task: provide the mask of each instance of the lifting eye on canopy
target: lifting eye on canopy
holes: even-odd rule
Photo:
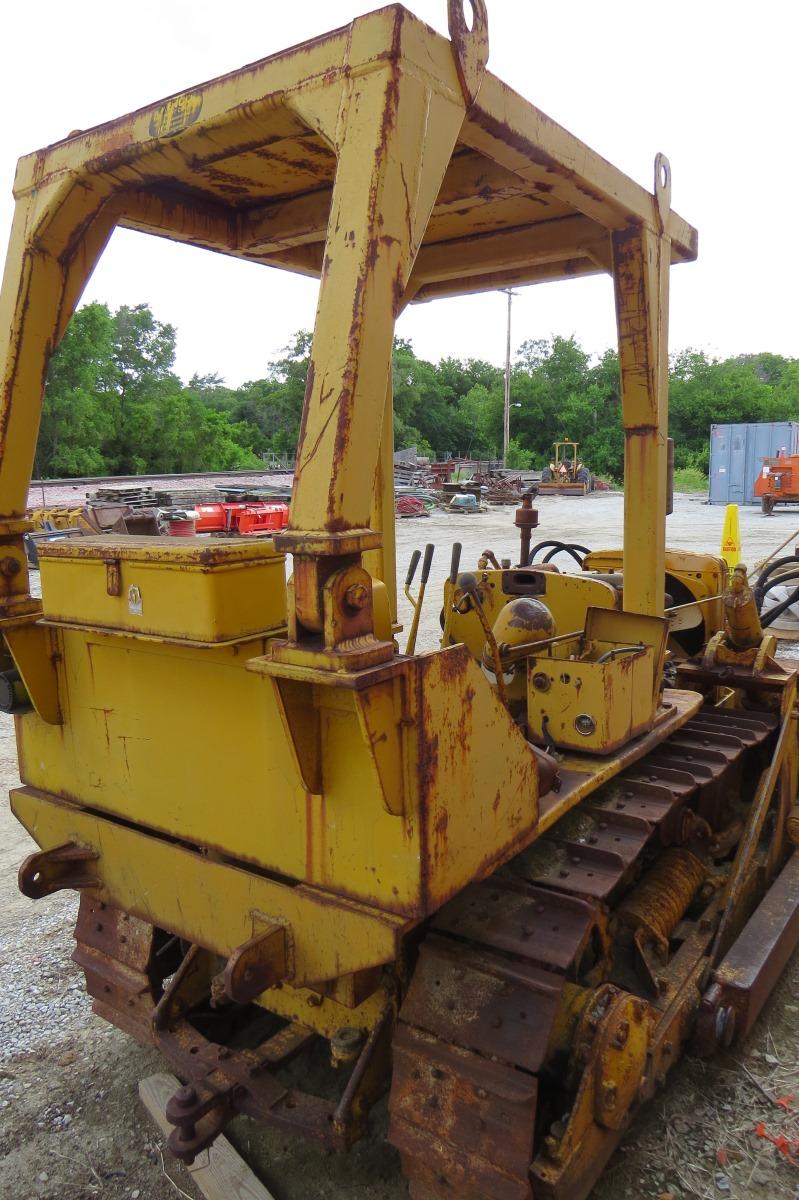
[[[485,73],[489,51],[487,13],[485,0],[448,0],[448,25],[450,37],[456,57],[457,70],[465,103],[469,107],[473,104]]]

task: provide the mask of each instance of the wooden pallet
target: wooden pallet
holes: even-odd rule
[[[236,1151],[226,1137],[220,1135],[209,1149],[203,1152],[189,1171],[193,1182],[207,1200],[275,1200],[274,1196],[258,1179]],[[157,1073],[140,1081],[139,1086],[140,1099],[161,1131],[166,1137],[174,1128],[167,1119],[165,1113],[167,1102],[181,1085],[175,1077],[167,1073]]]

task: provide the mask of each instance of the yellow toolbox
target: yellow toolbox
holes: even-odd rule
[[[39,546],[44,619],[54,623],[119,631],[183,642],[212,643],[229,642],[284,628],[286,621],[285,555],[277,552],[272,539],[215,539],[127,535],[123,538],[102,536],[51,542]]]

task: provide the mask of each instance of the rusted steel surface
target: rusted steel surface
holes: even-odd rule
[[[678,686],[700,690],[709,686],[722,685],[729,688],[741,688],[748,691],[755,685],[759,693],[781,693],[785,686],[787,673],[780,664],[769,664],[767,668],[754,674],[751,666],[725,665],[706,665],[702,662],[692,660],[678,663]]]
[[[579,960],[593,937],[601,935],[602,918],[589,903],[566,894],[560,894],[495,877],[487,882],[467,887],[438,913],[433,922],[433,929],[478,941],[486,940],[496,948],[551,969],[567,971],[571,964]]]
[[[535,879],[540,884],[554,887],[565,893],[606,900],[614,893],[638,859],[652,832],[652,824],[639,816],[628,816],[611,811],[603,814],[581,809],[570,814],[555,826],[557,838],[549,839],[540,848],[536,843],[512,864],[511,869],[514,873]]]
[[[741,907],[741,899],[745,889],[745,881],[757,853],[765,821],[772,804],[772,799],[781,774],[785,774],[783,765],[790,743],[791,734],[795,736],[796,716],[794,709],[796,694],[796,679],[794,675],[783,699],[783,717],[770,761],[761,774],[751,806],[751,810],[737,846],[736,852],[725,888],[725,902],[718,928],[715,935],[708,972],[718,961],[727,944],[727,939]]]
[[[527,1175],[533,1144],[538,1080],[523,1071],[511,1071],[497,1063],[434,1038],[419,1030],[402,1027],[394,1040],[394,1069],[392,1093],[392,1134],[400,1149],[412,1196],[426,1194],[415,1189],[432,1185],[436,1196],[443,1185],[462,1198],[481,1196],[525,1198],[532,1195]],[[441,1164],[428,1162],[425,1150],[431,1137],[454,1148],[446,1165],[445,1184]],[[420,1094],[428,1097],[420,1105]]]
[[[640,882],[622,902],[615,916],[617,921],[633,931],[636,944],[643,956],[647,957],[647,951],[651,947],[665,959],[667,955],[670,935],[691,904],[708,874],[706,866],[690,851],[684,848],[668,847],[659,857]]]
[[[234,598],[239,635],[265,638],[287,624],[246,677],[274,707],[251,741],[275,764],[280,814],[244,814],[260,850],[224,855],[231,815],[188,828],[204,805],[216,818],[227,780],[196,778],[170,815],[169,759],[107,761],[87,731],[68,743],[90,706],[92,685],[76,686],[75,656],[61,675],[71,683],[64,735],[71,761],[109,762],[90,804],[66,781],[30,780],[13,795],[30,828],[51,848],[23,869],[29,896],[71,886],[83,891],[75,954],[98,1013],[165,1052],[186,1082],[170,1103],[171,1148],[189,1163],[238,1112],[320,1139],[326,1147],[346,1147],[387,1083],[396,1007],[391,1127],[415,1200],[583,1200],[640,1100],[653,1094],[688,1038],[703,979],[783,861],[788,809],[796,786],[781,767],[795,682],[765,657],[764,644],[737,649],[719,642],[683,677],[718,696],[720,686],[743,680],[745,715],[702,709],[698,691],[674,693],[662,706],[668,264],[696,256],[696,236],[671,210],[671,167],[659,154],[652,194],[629,180],[487,73],[486,0],[448,0],[451,43],[393,4],[347,27],[85,134],[78,134],[20,163],[17,210],[0,306],[0,612],[20,606],[36,637],[6,627],[6,640],[38,715],[59,723],[55,638],[72,646],[75,626],[97,629],[111,600],[125,601],[126,553],[103,541],[96,578],[99,615],[71,620],[69,574],[63,557],[89,572],[90,541],[42,554],[49,575],[67,579],[65,608],[47,612],[64,630],[33,626],[19,527],[46,368],[88,275],[116,224],[321,278],[291,517],[279,544],[295,561],[288,606],[241,629],[245,592]],[[617,610],[618,591],[596,578],[576,584],[584,597],[605,593],[590,607],[585,636],[615,645],[554,742],[575,752],[561,770],[535,752],[507,707],[507,683],[488,586],[456,570],[465,603],[448,614],[444,643],[473,617],[479,640],[437,654],[399,659],[392,639],[394,546],[383,526],[391,510],[390,356],[396,316],[412,300],[509,284],[603,272],[614,277],[625,429],[625,613]],[[797,936],[797,879],[783,874],[772,907],[760,909],[742,937],[736,981],[753,1013]],[[127,541],[158,579],[171,567],[200,578],[203,597],[231,562],[231,547]],[[282,1064],[325,1038],[342,1083],[335,1101],[299,1092]],[[555,631],[535,595],[556,591],[555,575],[526,576],[506,616],[508,640]],[[708,998],[707,1021],[727,1039],[736,1011],[720,967]],[[159,655],[181,632],[189,644],[235,641],[211,625],[152,628]],[[130,586],[127,617],[110,613],[114,636],[145,636],[138,583]],[[552,657],[531,671],[551,698],[575,680]],[[746,821],[738,787],[774,749]],[[523,565],[536,519],[528,496],[517,514]],[[108,692],[137,695],[134,681],[151,677],[131,648],[128,677]],[[600,633],[659,625],[659,634],[619,642]],[[779,773],[775,833],[763,848],[763,827]],[[498,684],[492,691],[477,666],[486,640]],[[99,894],[167,928],[164,931],[98,900]],[[249,547],[241,557],[252,594],[257,566]],[[358,803],[369,793],[367,858]],[[124,719],[141,733],[134,702]]]
[[[640,770],[635,766],[603,790],[597,804],[596,819],[606,824],[606,831],[613,829],[613,820],[632,821],[644,821],[650,832],[656,827],[662,843],[668,845],[675,841],[684,842],[684,826],[688,809],[685,803],[697,790],[697,784],[691,773],[675,771],[659,771],[654,776],[648,763],[645,759]]]
[[[343,1149],[363,1133],[369,1108],[387,1087],[390,1008],[367,1037],[337,1101],[321,1099],[281,1081],[276,1071],[318,1041],[315,1031],[290,1020],[252,1049],[235,1049],[204,1034],[195,1012],[225,1011],[226,997],[213,987],[215,973],[225,962],[195,946],[185,955],[178,939],[87,894],[82,899],[75,935],[77,943],[73,958],[84,971],[95,1011],[145,1044],[155,1045],[171,1062],[179,1075],[188,1081],[171,1102],[167,1113],[176,1127],[170,1139],[170,1149],[188,1163],[217,1136],[227,1122],[240,1112],[311,1137],[332,1149]]]
[[[284,980],[288,974],[287,953],[287,930],[284,926],[273,924],[250,941],[237,949],[229,958],[224,971],[224,991],[229,1000],[238,1003],[248,1003],[253,1000],[262,992]]]
[[[532,1153],[538,1084],[530,1073],[543,1067],[565,980],[528,962],[512,961],[494,950],[488,933],[473,950],[436,934],[425,941],[403,1008],[403,1019],[395,1043],[395,1072],[392,1078],[390,1139],[400,1151],[411,1187],[434,1187],[431,1196],[457,1194],[467,1200],[480,1197],[531,1197],[528,1168]],[[501,1141],[494,1136],[503,1128]]]
[[[713,862],[728,813],[702,801],[748,757],[753,764],[771,746],[777,721],[772,712],[733,712],[704,708],[676,736],[717,756],[683,760],[681,770],[660,766],[660,746],[591,796],[491,880],[469,886],[436,914],[404,1000],[395,1045],[390,1129],[414,1193],[437,1200],[456,1192],[466,1200],[545,1195],[558,1200],[585,1195],[619,1137],[625,1112],[638,1101],[632,1081],[646,1078],[645,1096],[658,1086],[690,1030],[690,1015],[699,1003],[698,979],[720,912],[720,897],[698,902],[699,871],[673,875],[670,863]],[[225,1001],[221,960],[195,946],[187,957],[168,935],[105,905],[87,892],[82,901],[76,953],[98,1013],[163,1051],[189,1083],[170,1109],[177,1126],[171,1144],[188,1161],[239,1111],[341,1148],[363,1131],[367,1107],[387,1084],[390,1014],[374,1028],[336,1104],[298,1091],[275,1074],[281,1063],[312,1045],[313,1031],[289,1022],[251,1051],[236,1051],[201,1032],[190,1016],[209,994]],[[672,940],[679,929],[679,949],[654,962],[646,946],[638,956],[626,948],[629,928]],[[639,1061],[651,1027],[656,1053],[647,1069]],[[775,955],[782,954],[795,931],[792,915]],[[717,814],[719,827],[705,830],[701,811]],[[774,975],[765,970],[753,989],[770,987]],[[552,1079],[561,1077],[564,1097],[552,1097]],[[634,982],[649,1003],[628,992]],[[554,1118],[572,1104],[569,1121]],[[637,889],[633,885],[642,867],[649,867]],[[661,858],[663,844],[677,847]],[[618,915],[608,923],[607,906]]]
[[[654,842],[665,845],[686,843],[710,816],[718,823],[723,818],[725,798],[737,775],[743,753],[765,744],[777,722],[770,712],[745,715],[705,707],[651,753],[615,777],[514,860],[511,869],[530,881],[576,895],[608,899],[631,880],[643,849]],[[684,739],[679,748],[671,749],[677,740]]]
[[[631,1110],[661,1086],[690,1033],[699,1004],[701,977],[723,909],[723,895],[706,884],[712,873],[730,871],[725,861],[743,828],[728,804],[744,768],[772,750],[777,722],[773,713],[704,708],[666,741],[585,800],[491,879],[468,887],[438,913],[426,938],[399,1016],[390,1104],[390,1140],[399,1149],[412,1195],[429,1200],[478,1200],[583,1199],[589,1192],[627,1124]],[[758,985],[767,993],[799,932],[799,867],[782,875],[784,895],[777,899],[773,919],[782,926],[775,950],[761,970],[754,964],[753,1004],[758,1004]]]
[[[165,937],[159,946],[152,926],[99,900],[90,894],[85,894],[81,899],[75,935],[77,945],[72,957],[85,974],[87,991],[93,998],[95,1011],[146,1045],[154,1042],[152,1019],[161,979],[174,968],[173,947]]]
[[[770,993],[799,942],[799,852],[794,852],[745,927],[713,974],[711,985],[702,1004],[702,1026],[706,1052],[723,1045],[729,1029],[730,1012],[734,1013],[734,1031],[736,1039],[747,1036]]]
[[[550,1030],[555,1020],[564,978],[550,975],[530,963],[509,963],[496,954],[459,948],[447,939],[431,938],[425,943],[410,989],[403,1006],[403,1021],[447,1041],[453,1041],[474,1052],[496,1057],[527,1070],[538,1070],[545,1059]]]
[[[471,15],[471,23],[467,24],[463,0],[448,0],[448,19],[450,38],[455,52],[458,75],[467,109],[474,103],[482,82],[488,59],[488,34],[486,0],[467,0]]]
[[[22,158],[15,185],[18,208],[9,260],[7,373],[0,410],[0,449],[11,436],[0,481],[0,516],[20,512],[35,445],[35,417],[50,348],[58,341],[86,280],[116,224],[319,277],[320,295],[301,435],[288,545],[298,554],[358,560],[379,542],[381,521],[372,512],[375,477],[390,454],[390,410],[372,402],[385,393],[394,321],[406,303],[432,295],[613,270],[608,234],[625,239],[631,230],[657,231],[661,264],[696,256],[696,233],[669,210],[665,184],[648,193],[487,73],[488,37],[485,0],[448,0],[450,41],[436,35],[398,3],[357,19],[352,24]],[[297,564],[295,579],[300,643],[322,631],[322,578]],[[392,554],[386,552],[380,570],[393,585]],[[12,405],[26,416],[12,421]]]
[[[514,522],[520,533],[520,549],[519,566],[523,568],[528,566],[530,558],[530,550],[532,530],[538,527],[538,511],[533,508],[533,500],[534,496],[532,492],[528,492],[523,496],[521,506],[516,510]]]
[[[523,1071],[508,1072],[502,1064],[436,1038],[418,1029],[403,1025],[394,1041],[395,1097],[392,1116],[437,1136],[471,1149],[473,1153],[500,1168],[525,1176],[532,1150],[537,1088],[537,1079]],[[421,1106],[417,1104],[419,1091],[415,1071],[423,1072],[429,1100]]]
[[[486,882],[470,885],[440,910],[422,944],[395,1035],[390,1137],[401,1153],[413,1196],[486,1200],[541,1195],[563,1200],[585,1196],[623,1129],[629,1109],[659,1086],[687,1036],[699,1001],[699,981],[722,909],[722,895],[702,895],[707,865],[724,861],[741,832],[724,805],[702,799],[772,749],[777,720],[772,712],[732,712],[704,707],[673,736],[682,738],[682,771],[660,765],[663,747],[656,748],[569,813],[535,845]],[[75,958],[83,966],[97,1012],[165,1053],[188,1082],[169,1108],[176,1127],[169,1145],[189,1162],[239,1111],[320,1140],[331,1148],[346,1146],[363,1131],[368,1107],[387,1085],[393,1016],[390,1006],[355,1053],[354,1070],[335,1103],[299,1091],[280,1075],[280,1065],[313,1045],[314,1032],[290,1019],[252,1050],[239,1051],[210,1036],[196,1015],[227,1003],[223,960],[196,946],[185,956],[177,940],[85,893],[82,901]],[[782,905],[761,910],[783,928],[752,969],[746,1001],[755,1013],[798,935],[796,868]],[[729,1030],[733,1000],[725,995],[702,1026]],[[258,941],[232,959],[242,969],[261,962]],[[282,944],[278,928],[265,931],[271,973]],[[686,747],[700,747],[716,757],[685,758]]]
[[[99,856],[98,852],[70,843],[50,850],[34,852],[21,865],[18,878],[20,891],[29,898],[38,899],[60,890],[97,887],[99,881],[92,869],[92,864]]]

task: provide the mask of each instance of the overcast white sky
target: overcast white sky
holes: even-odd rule
[[[655,152],[662,149],[672,161],[674,207],[700,231],[700,260],[672,271],[671,347],[697,346],[719,354],[768,350],[799,357],[799,244],[795,233],[799,195],[798,6],[794,0],[670,0],[575,0],[548,5],[534,0],[488,0],[492,70],[535,104],[649,189]],[[325,31],[377,6],[366,0],[240,0],[223,4],[202,0],[94,0],[10,2],[3,8],[0,62],[0,236],[4,241],[12,213],[11,189],[17,157],[59,139],[74,128],[86,128]],[[217,371],[232,385],[259,376],[296,329],[313,325],[316,287],[313,281],[119,230],[83,296],[112,306],[149,302],[158,318],[178,326],[178,371],[182,376]],[[398,329],[423,357],[472,356],[500,362],[504,355],[505,300],[497,294],[424,304],[403,314]],[[514,346],[526,338],[575,333],[588,350],[599,352],[615,340],[610,280],[603,277],[525,289],[514,305]],[[408,8],[446,33],[446,0],[409,0]]]

